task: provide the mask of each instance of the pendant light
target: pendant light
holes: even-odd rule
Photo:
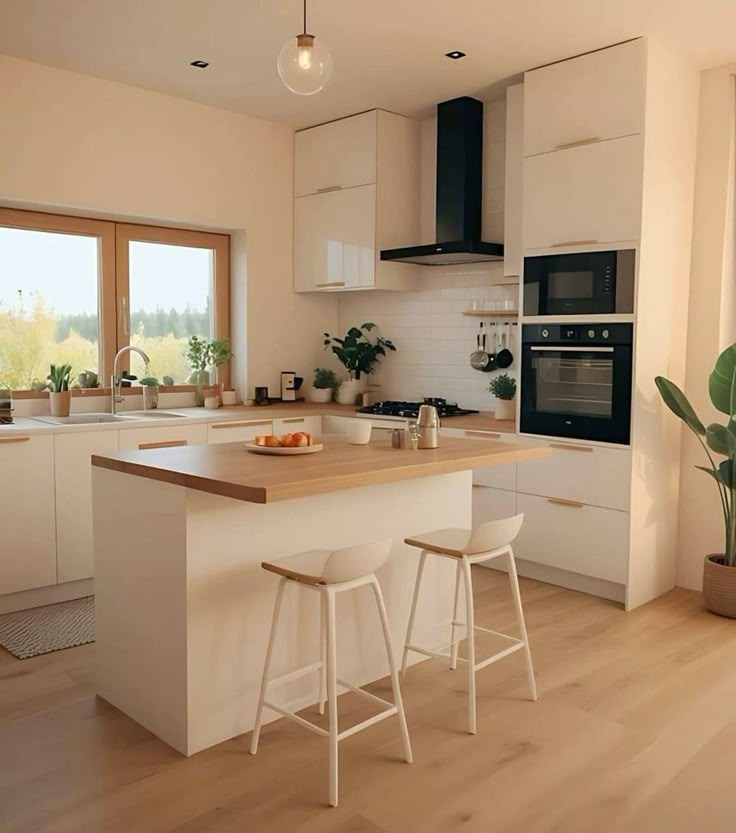
[[[291,39],[284,45],[279,54],[277,64],[279,74],[284,85],[293,92],[300,95],[312,95],[323,89],[332,74],[332,57],[327,48],[311,34],[307,34],[306,0],[303,0],[303,32]]]

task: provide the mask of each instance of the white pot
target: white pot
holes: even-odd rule
[[[312,388],[310,395],[310,401],[314,403],[327,403],[331,401],[333,396],[333,392],[332,388]]]
[[[500,420],[515,420],[516,414],[516,404],[515,400],[508,400],[496,399],[494,414],[495,419]]]
[[[350,405],[355,405],[359,396],[364,392],[366,383],[364,378],[354,380],[347,380],[342,382],[338,390],[336,399],[339,404]]]

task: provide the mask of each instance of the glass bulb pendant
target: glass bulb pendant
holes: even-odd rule
[[[279,74],[286,87],[293,92],[300,95],[312,95],[322,90],[329,80],[332,73],[332,58],[330,53],[321,41],[317,41],[314,36],[305,32],[291,39],[284,45],[279,54],[277,64]]]

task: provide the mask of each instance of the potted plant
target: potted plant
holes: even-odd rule
[[[494,412],[496,420],[514,420],[516,415],[515,402],[515,398],[517,387],[516,379],[506,374],[500,374],[491,379],[489,389],[496,398],[496,402]]]
[[[98,373],[94,371],[89,370],[78,373],[77,381],[80,388],[85,389],[95,389],[99,387],[99,380]]]
[[[211,370],[216,372],[216,368],[228,361],[233,357],[230,346],[230,342],[228,338],[219,338],[213,340],[209,346],[209,357]],[[220,404],[222,404],[222,384],[215,381],[215,386]]]
[[[332,370],[323,368],[317,368],[314,373],[313,388],[310,397],[311,401],[317,403],[326,403],[331,401],[339,383],[336,375]]]
[[[736,618],[736,343],[721,353],[709,378],[709,396],[715,408],[728,416],[728,424],[711,423],[706,428],[700,420],[683,392],[677,385],[663,377],[656,377],[655,382],[663,400],[670,410],[694,432],[707,456],[709,466],[696,466],[711,476],[718,490],[724,521],[724,552],[705,555],[703,582],[704,605],[707,609],[722,616]]]
[[[146,377],[140,380],[140,384],[143,388],[143,404],[144,410],[148,410],[157,409],[159,398],[159,380],[155,377]]]
[[[330,349],[347,370],[349,378],[340,384],[337,394],[337,401],[342,404],[354,404],[365,386],[365,377],[375,371],[381,358],[389,351],[395,352],[396,348],[391,341],[377,334],[378,327],[373,323],[369,322],[357,327],[351,327],[344,338],[333,337],[324,332],[324,349]]]
[[[61,417],[66,417],[70,415],[71,392],[69,388],[72,370],[71,365],[67,364],[57,365],[51,364],[49,373],[47,379],[47,386],[50,391],[50,408],[52,416]]]
[[[204,388],[210,384],[210,369],[214,370],[218,366],[232,358],[229,339],[225,338],[215,339],[211,342],[195,335],[189,338],[186,349],[186,357],[193,371],[189,378],[189,382],[197,386],[195,400],[197,406],[204,406]]]

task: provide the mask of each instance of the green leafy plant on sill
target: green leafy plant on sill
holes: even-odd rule
[[[159,385],[159,380],[155,377],[145,377],[139,380],[141,386],[149,386],[151,387]]]
[[[695,434],[708,458],[709,466],[695,466],[712,477],[717,486],[723,515],[725,536],[724,563],[730,567],[736,567],[736,343],[721,353],[709,378],[709,393],[711,401],[715,408],[728,416],[728,424],[711,423],[706,427],[701,421],[683,391],[673,382],[661,376],[654,379],[665,405]],[[726,458],[719,462],[714,456]]]
[[[313,387],[316,389],[329,389],[336,390],[339,385],[339,381],[333,370],[322,368],[317,368],[314,373]]]
[[[515,379],[507,374],[499,374],[490,380],[489,387],[490,392],[498,399],[510,401],[516,396],[517,384]]]
[[[388,351],[395,352],[396,348],[392,342],[377,334],[377,325],[369,321],[359,327],[351,327],[344,338],[333,337],[328,333],[324,333],[324,349],[330,348],[339,361],[348,371],[352,379],[360,379],[361,374],[370,375],[375,371],[380,360]]]
[[[230,341],[226,338],[213,339],[211,342],[195,335],[189,338],[185,352],[186,358],[193,372],[188,380],[193,384],[203,385],[210,384],[210,371],[230,360],[233,356],[230,347]]]
[[[51,364],[49,373],[47,377],[47,389],[53,392],[58,393],[68,391],[72,372],[72,367],[68,364],[57,365]]]

